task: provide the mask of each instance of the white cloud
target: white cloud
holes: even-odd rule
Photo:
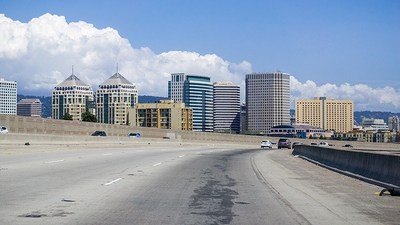
[[[241,85],[243,97],[244,93],[244,78],[246,73],[252,72],[252,68],[249,62],[232,63],[214,54],[201,55],[195,52],[179,51],[173,51],[156,54],[149,48],[133,48],[128,40],[120,36],[118,32],[111,28],[99,29],[88,23],[82,21],[67,23],[65,17],[49,14],[45,14],[26,23],[19,22],[0,14],[0,78],[18,81],[18,92],[24,94],[51,95],[52,88],[69,76],[71,72],[71,65],[75,66],[75,74],[95,89],[101,83],[115,73],[117,62],[120,73],[137,86],[140,95],[145,95],[167,96],[167,84],[171,73],[181,72],[211,76],[212,81],[232,81]],[[337,99],[354,99],[356,110],[383,110],[400,111],[400,92],[390,87],[378,88],[372,88],[364,84],[329,84],[318,85],[312,81],[300,82],[293,77],[291,79],[292,99],[299,98],[307,99],[317,96],[327,96]]]
[[[330,97],[334,99],[348,99],[354,101],[356,111],[368,110],[375,111],[387,111],[400,112],[400,91],[391,87],[373,88],[365,84],[357,84],[353,85],[346,83],[338,85],[329,83],[318,86],[315,82],[308,80],[304,83],[299,82],[296,78],[292,76],[291,79],[292,107],[295,99],[310,99],[314,97],[321,96]]]
[[[53,87],[69,76],[71,72],[71,65],[75,66],[75,74],[82,80],[96,89],[98,85],[115,73],[117,62],[119,66],[119,72],[138,87],[139,94],[167,96],[167,84],[171,73],[181,72],[211,76],[212,81],[223,81],[228,80],[241,84],[245,73],[251,72],[251,64],[245,61],[238,64],[229,62],[214,54],[201,55],[195,52],[173,51],[157,54],[148,48],[134,49],[128,40],[120,36],[117,31],[111,28],[99,29],[83,21],[67,23],[65,17],[49,14],[45,14],[26,23],[15,21],[0,14],[0,63],[0,75],[7,79],[18,81],[19,93],[50,95]]]

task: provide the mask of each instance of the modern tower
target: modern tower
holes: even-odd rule
[[[89,101],[93,101],[93,92],[90,86],[81,81],[78,77],[74,75],[72,70],[72,74],[66,79],[55,87],[54,88],[52,94],[52,119],[62,119],[66,113],[70,114],[74,120],[81,120],[82,114],[88,110],[87,105]]]
[[[290,75],[286,73],[278,72],[273,73],[255,73],[246,75],[246,101],[247,113],[246,117],[247,129],[249,132],[262,133],[268,132],[270,128],[279,125],[290,125]]]
[[[210,81],[210,77],[197,75],[190,75],[182,73],[171,74],[171,81],[168,82],[168,97],[176,102],[182,101],[188,107],[192,108],[193,114],[193,131],[202,131],[213,132],[213,85]]]
[[[214,131],[219,132],[240,133],[240,86],[236,85],[231,82],[214,82],[213,97],[214,119]]]
[[[134,85],[119,73],[117,72],[101,84],[96,92],[96,107],[97,119],[99,123],[116,124],[121,124],[125,125],[129,123],[128,115],[129,109],[138,103],[138,92],[135,85]]]
[[[16,115],[17,113],[17,82],[15,81],[7,81],[2,78],[1,80],[0,78],[0,114],[7,115]]]
[[[348,132],[353,130],[354,122],[354,108],[352,100],[334,100],[329,98],[323,97],[315,97],[314,99],[308,100],[295,100],[295,111],[296,123],[306,123],[313,126],[327,130],[333,130],[337,132]]]

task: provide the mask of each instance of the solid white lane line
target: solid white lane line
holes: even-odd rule
[[[179,158],[181,158],[185,156],[186,155],[180,155]]]
[[[114,180],[104,184],[102,185],[106,186],[110,185],[116,182],[117,182],[123,178],[118,178]]]
[[[63,159],[61,160],[57,160],[46,162],[48,164],[62,162],[66,160]]]
[[[157,163],[153,165],[155,167],[161,165],[163,163]]]
[[[113,154],[111,153],[107,153],[103,154],[103,156],[108,156]]]

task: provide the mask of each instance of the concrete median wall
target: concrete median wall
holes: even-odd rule
[[[398,155],[381,154],[358,151],[350,151],[316,146],[298,145],[293,151],[293,155],[300,155],[328,166],[352,173],[381,182],[394,185],[400,188],[400,156]]]
[[[161,139],[168,136],[170,140],[191,141],[224,142],[232,143],[253,144],[259,145],[261,141],[266,137],[258,136],[238,135],[204,132],[182,131],[175,131],[167,129],[162,129],[138,127],[123,125],[104,124],[87,122],[60,120],[49,119],[30,117],[16,116],[0,115],[0,125],[7,126],[10,135],[0,135],[0,141],[24,140],[31,141],[39,140],[43,142],[47,141],[54,142],[57,140],[64,141],[93,141],[95,137],[100,141],[109,140],[122,140],[127,137],[128,133],[133,132],[140,132],[143,138],[156,138]],[[102,130],[106,132],[109,137],[100,139],[97,137],[90,136],[95,130]],[[269,138],[269,139],[277,142],[278,138]]]

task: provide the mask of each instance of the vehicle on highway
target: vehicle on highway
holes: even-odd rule
[[[346,144],[342,147],[351,148],[352,148],[354,147],[350,144]]]
[[[319,145],[322,146],[330,146],[328,142],[320,142]]]
[[[0,133],[3,134],[7,134],[8,132],[8,131],[7,127],[3,126],[0,126]]]
[[[270,148],[271,150],[272,146],[272,142],[269,140],[263,140],[261,143],[261,148]]]
[[[317,145],[319,144],[315,142],[311,142],[310,145]]]
[[[94,131],[96,132],[92,133],[92,136],[107,136],[106,132],[104,131]]]
[[[132,132],[128,134],[128,137],[131,138],[140,138],[141,136],[142,135],[138,132]]]
[[[291,141],[289,139],[285,138],[281,138],[280,140],[279,138],[278,145],[278,149],[285,148],[291,149],[292,148]]]

